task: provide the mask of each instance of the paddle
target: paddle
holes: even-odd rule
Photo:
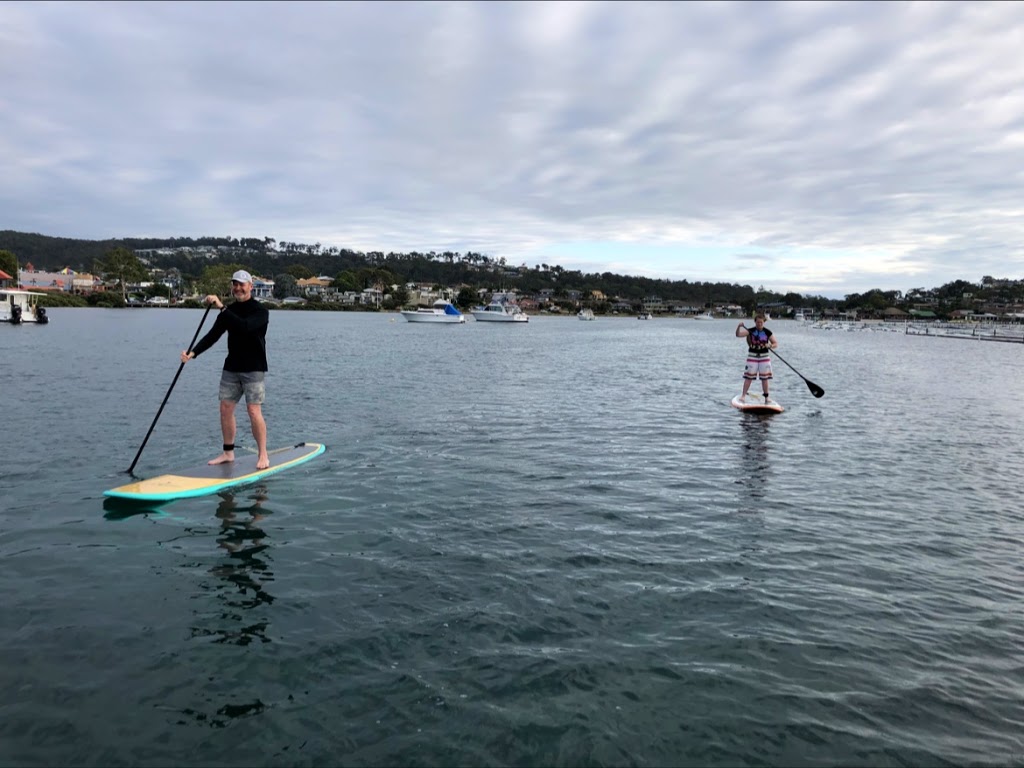
[[[769,350],[802,379],[804,380],[813,396],[820,399],[824,394],[824,390],[819,386],[802,375],[791,365],[774,350]]]
[[[178,370],[165,396],[147,433],[131,465],[125,472],[131,474],[138,461],[145,446],[180,375],[184,367],[185,363],[180,363]],[[212,305],[208,305],[192,340],[186,352],[190,352],[196,341]]]

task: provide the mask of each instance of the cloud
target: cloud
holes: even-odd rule
[[[734,281],[745,254],[756,253],[763,272],[755,281],[775,289],[839,295],[876,288],[929,287],[956,279],[1023,276],[1020,161],[1024,160],[1024,68],[1017,53],[1024,28],[1024,6],[1011,3],[402,3],[0,3],[0,105],[8,121],[0,138],[0,199],[5,227],[70,237],[235,235],[379,250],[477,250],[518,264],[545,253],[572,257],[571,269]]]

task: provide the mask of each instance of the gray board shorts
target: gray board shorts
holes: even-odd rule
[[[261,371],[249,372],[235,372],[223,370],[219,386],[219,399],[231,401],[237,403],[244,393],[247,404],[262,404],[265,397],[265,372]]]

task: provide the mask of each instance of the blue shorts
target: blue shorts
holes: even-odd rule
[[[223,370],[219,387],[219,400],[238,403],[244,393],[247,405],[263,403],[265,396],[265,372],[261,371],[251,372],[234,372]]]

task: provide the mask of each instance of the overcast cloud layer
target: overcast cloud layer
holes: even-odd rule
[[[200,236],[266,237],[369,251],[475,250],[515,264],[560,264],[569,269],[741,283],[836,296],[876,288],[905,290],[984,276],[1024,278],[1024,4],[1003,2],[705,3],[410,2],[406,3],[86,3],[0,2],[0,228],[77,238]]]

